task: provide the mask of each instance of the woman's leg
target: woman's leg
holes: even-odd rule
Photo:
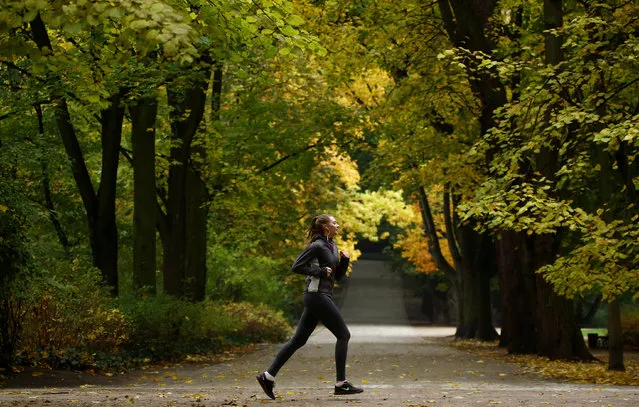
[[[333,301],[328,295],[321,294],[315,295],[314,301],[306,307],[312,312],[316,318],[322,322],[326,328],[330,330],[337,339],[335,350],[336,375],[337,383],[346,380],[346,376],[345,371],[348,347],[348,343],[350,338],[350,333],[338,308]]]
[[[298,349],[305,344],[317,325],[318,320],[305,306],[294,335],[279,351],[271,365],[266,372],[275,377],[281,368],[295,352]]]

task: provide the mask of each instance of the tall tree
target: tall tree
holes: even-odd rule
[[[175,50],[181,49],[186,60],[192,55],[188,46],[182,47],[189,33],[171,7],[155,1],[138,4],[129,3],[87,4],[68,6],[63,2],[33,2],[26,6],[21,2],[9,1],[0,24],[9,31],[8,41],[12,42],[11,51],[8,64],[21,71],[29,80],[40,85],[34,103],[41,105],[53,104],[57,128],[69,160],[75,182],[83,204],[89,231],[88,236],[95,266],[101,270],[105,283],[111,287],[114,295],[118,294],[118,237],[115,212],[116,189],[124,109],[123,101],[128,89],[122,84],[131,42],[143,37],[148,41],[138,43],[136,53],[142,54],[169,37]],[[98,135],[102,159],[98,187],[94,187],[93,171],[87,163],[86,144],[88,140],[86,127],[93,127]],[[155,34],[161,34],[170,25],[178,31],[161,40],[144,32],[140,25],[152,12],[154,16]],[[120,30],[111,30],[112,26],[118,26]],[[137,13],[126,13],[134,8]]]
[[[399,188],[409,192],[409,197],[419,203],[423,217],[423,228],[431,256],[459,293],[460,303],[464,304],[460,310],[458,335],[493,339],[497,335],[491,320],[488,281],[495,270],[494,258],[484,246],[492,244],[492,239],[477,239],[471,225],[461,225],[453,213],[461,195],[473,192],[461,186],[470,185],[466,169],[455,168],[458,156],[477,133],[474,120],[470,117],[476,106],[464,82],[466,76],[447,68],[435,55],[451,46],[441,28],[441,18],[432,4],[420,2],[353,2],[323,4],[320,15],[324,24],[336,28],[323,34],[328,46],[343,57],[330,64],[328,76],[336,78],[336,91],[353,104],[368,112],[374,124],[368,131],[367,140],[374,159],[367,174],[368,184]],[[444,206],[428,201],[434,197],[425,192],[438,185],[447,185],[441,199],[446,200],[448,224],[446,230],[455,264],[448,264],[439,246],[441,225],[435,225],[432,207]],[[353,62],[341,67],[339,60],[358,62],[362,68],[353,69]],[[487,270],[481,281],[473,270]]]
[[[161,229],[164,258],[163,270],[164,276],[164,290],[169,294],[196,300],[204,299],[206,265],[205,266],[206,252],[206,189],[199,170],[204,151],[196,138],[202,122],[207,101],[206,97],[211,69],[210,61],[202,61],[205,65],[201,68],[193,67],[189,72],[192,78],[183,78],[184,82],[173,83],[167,88],[168,102],[172,109],[171,120],[172,138],[166,200],[166,210]]]
[[[129,111],[132,125],[131,140],[133,157],[132,162],[134,174],[134,193],[133,258],[133,266],[134,282],[136,287],[152,294],[156,293],[156,212],[155,208],[157,204],[155,174],[155,126],[158,108],[157,96],[153,93],[143,95],[129,104]]]
[[[56,119],[59,131],[71,162],[74,176],[83,201],[89,225],[90,242],[93,254],[94,265],[102,271],[106,284],[112,288],[113,295],[117,295],[118,291],[117,252],[118,248],[117,239],[117,229],[115,223],[115,193],[120,143],[122,131],[123,109],[121,105],[122,92],[118,91],[109,98],[109,107],[101,111],[100,116],[103,152],[102,168],[100,185],[97,194],[94,189],[75,130],[71,120],[66,98],[62,95],[53,95],[56,105]],[[52,55],[53,47],[43,20],[38,13],[30,23],[32,37],[43,55]]]
[[[240,81],[249,79],[249,71],[266,64],[278,54],[285,58],[295,50],[311,50],[322,51],[314,38],[300,27],[305,21],[296,14],[292,2],[252,2],[238,1],[201,8],[191,5],[193,25],[201,35],[197,44],[200,55],[191,65],[170,66],[173,75],[167,79],[166,90],[170,125],[168,165],[166,183],[160,182],[162,189],[158,224],[163,248],[163,264],[164,292],[197,301],[204,299],[206,291],[209,211],[217,194],[230,189],[229,184],[236,180],[228,174],[225,161],[211,163],[210,154],[219,159],[219,151],[215,150],[214,140],[220,136],[225,137],[227,131],[221,118],[222,90],[222,69],[226,65],[234,62],[234,74]],[[210,115],[205,114],[210,105]]]
[[[495,47],[489,36],[491,18],[497,6],[497,1],[472,1],[438,0],[439,12],[443,19],[443,25],[451,43],[462,52],[462,62],[466,67],[470,87],[479,102],[479,127],[481,138],[495,125],[494,112],[506,103],[506,90],[494,71],[479,68],[482,60],[475,55],[492,55]],[[476,232],[474,221],[455,226],[459,229],[460,247],[464,254],[460,263],[461,292],[463,297],[461,314],[462,318],[456,335],[460,337],[476,337],[489,340],[495,337],[490,309],[489,281],[496,267],[497,250],[493,238],[485,232]],[[488,165],[491,159],[490,152],[486,157]]]
[[[545,32],[535,35],[532,29],[530,40],[546,35],[545,52],[534,52],[517,67],[497,62],[502,71],[506,65],[522,73],[526,83],[520,90],[521,98],[510,102],[499,115],[499,124],[484,141],[481,151],[492,151],[491,176],[478,190],[475,209],[486,227],[506,230],[519,239],[511,248],[521,253],[522,267],[530,277],[539,272],[552,287],[535,276],[536,316],[533,324],[527,324],[528,332],[538,332],[534,341],[518,341],[515,329],[508,332],[512,345],[527,352],[533,344],[538,352],[556,358],[591,358],[574,323],[569,299],[577,293],[600,290],[607,299],[613,299],[620,293],[631,290],[636,264],[621,258],[634,258],[634,252],[626,247],[628,237],[635,236],[635,229],[629,220],[636,215],[636,207],[631,197],[635,187],[625,188],[628,174],[634,173],[633,159],[625,160],[626,147],[633,151],[633,140],[627,146],[620,142],[624,138],[635,140],[625,134],[629,122],[635,119],[630,95],[637,79],[628,68],[635,65],[623,56],[631,43],[636,7],[624,1],[607,6],[586,2],[565,9],[566,2],[546,1],[544,10]],[[588,191],[586,186],[595,184],[602,187]],[[624,170],[620,170],[614,157],[619,157]],[[561,18],[563,13],[570,13],[570,18]],[[589,270],[588,278],[584,279],[584,270]]]

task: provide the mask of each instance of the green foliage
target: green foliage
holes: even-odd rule
[[[244,343],[248,341],[261,342],[265,341],[272,342],[282,342],[290,333],[290,326],[284,317],[281,311],[274,312],[273,310],[264,304],[260,304],[256,305],[244,302],[233,302],[222,305],[222,313],[229,315],[237,325],[234,328],[232,334],[227,334],[230,339],[237,342]],[[209,312],[213,311],[217,305],[207,307]]]
[[[581,239],[581,244],[575,248],[568,254],[559,258],[555,263],[539,270],[547,280],[551,282],[559,293],[568,297],[593,290],[601,292],[606,300],[613,299],[625,293],[635,293],[635,299],[639,297],[639,249],[636,243],[639,238],[639,229],[636,222],[625,224],[621,221],[615,221],[608,223],[598,217],[589,217],[589,221]]]
[[[12,364],[18,347],[22,326],[21,316],[24,312],[24,303],[28,293],[25,281],[32,272],[31,255],[27,241],[28,226],[32,215],[32,206],[23,204],[25,198],[24,187],[16,176],[19,172],[18,159],[0,138],[0,367],[6,367]]]
[[[21,316],[24,311],[23,307],[25,288],[23,282],[28,273],[27,260],[28,253],[23,242],[24,236],[21,216],[0,203],[0,367],[5,367],[11,365],[14,359],[22,326]]]
[[[280,260],[275,259],[267,253],[261,254],[256,244],[236,242],[238,243],[226,246],[221,243],[217,243],[209,247],[210,254],[208,266],[207,293],[209,298],[221,301],[244,302],[255,304],[263,303],[276,309],[289,309],[292,292],[299,290],[299,285],[293,283],[289,264],[285,264]],[[223,235],[216,236],[216,241],[224,240]]]
[[[553,66],[544,60],[544,49],[526,47],[517,58],[499,60],[492,56],[483,55],[482,69],[495,69],[506,76],[520,79],[509,103],[497,113],[498,125],[471,150],[470,160],[480,163],[491,157],[490,168],[481,185],[461,208],[464,219],[479,218],[482,229],[497,232],[504,230],[523,231],[529,234],[556,234],[562,238],[561,256],[554,263],[539,270],[560,294],[570,297],[586,292],[600,291],[608,301],[625,293],[638,294],[639,258],[636,248],[637,236],[636,222],[639,217],[636,197],[637,157],[636,125],[638,118],[636,96],[639,91],[636,36],[638,8],[636,4],[614,1],[607,5],[596,2],[584,2],[579,5],[567,5],[561,32],[563,43],[563,60]],[[523,23],[521,42],[528,44],[535,38],[540,39],[543,34],[539,25],[530,20]]]
[[[10,242],[13,247],[24,237],[35,275],[27,281],[29,288],[10,291],[27,294],[24,311],[24,334],[20,343],[20,362],[76,367],[123,363],[130,354],[159,358],[199,350],[215,350],[229,342],[280,340],[288,328],[285,319],[269,308],[290,311],[303,285],[299,276],[290,274],[290,264],[304,242],[300,218],[346,203],[356,180],[344,146],[360,136],[361,119],[333,96],[315,58],[327,56],[325,48],[306,29],[304,18],[293,1],[248,0],[193,2],[124,0],[110,1],[36,1],[5,1],[0,16],[0,60],[1,98],[0,161],[2,172],[0,211],[21,206],[28,209],[28,217],[20,223],[30,227]],[[114,94],[122,91],[124,104],[157,94],[160,108],[156,124],[158,188],[165,188],[171,148],[175,146],[170,120],[171,110],[164,91],[169,84],[178,92],[204,71],[195,61],[224,69],[224,88],[219,120],[207,117],[193,146],[205,148],[207,156],[192,157],[194,162],[203,161],[201,175],[209,189],[209,297],[218,302],[194,304],[163,297],[136,300],[129,283],[132,204],[131,169],[121,164],[118,170],[116,209],[120,255],[119,262],[123,294],[118,300],[109,298],[91,264],[87,214],[68,163],[68,152],[58,136],[59,112],[55,107],[64,98],[82,153],[72,158],[84,160],[97,197],[103,174],[103,133],[100,116]],[[41,19],[52,48],[35,44],[34,25]],[[62,247],[52,219],[69,238],[69,247]],[[125,118],[123,147],[127,147],[131,127]],[[50,188],[50,201],[44,199],[43,186]],[[43,108],[41,123],[33,105]],[[241,305],[220,305],[235,300]],[[9,178],[14,189],[8,193]]]
[[[79,1],[7,0],[0,14],[0,106],[0,229],[0,257],[23,267],[29,262],[37,273],[28,279],[29,289],[11,289],[11,294],[27,293],[22,357],[56,365],[76,366],[115,363],[127,353],[156,359],[187,352],[215,350],[230,342],[281,339],[287,328],[278,310],[289,312],[301,290],[303,277],[291,274],[290,265],[302,246],[308,217],[320,212],[333,212],[344,228],[339,244],[356,258],[355,242],[360,237],[376,240],[380,223],[387,222],[397,229],[412,228],[419,241],[423,225],[406,204],[419,186],[438,194],[444,184],[463,203],[461,216],[495,232],[506,230],[563,234],[562,258],[540,271],[567,297],[601,290],[606,299],[637,290],[638,240],[636,195],[639,140],[637,106],[637,6],[631,2],[571,2],[563,30],[565,62],[549,67],[543,58],[542,2],[501,1],[491,23],[495,54],[474,53],[451,47],[436,3],[377,1],[324,1],[320,7],[306,2],[260,0],[198,1],[151,0]],[[191,149],[199,151],[182,162],[194,165],[207,188],[208,300],[198,305],[163,296],[139,299],[129,292],[116,301],[109,299],[87,258],[90,251],[85,212],[57,134],[55,102],[65,98],[92,183],[97,186],[103,172],[100,114],[116,91],[123,91],[125,103],[157,95],[159,107],[155,128],[159,207],[166,209],[165,193],[176,141],[166,89],[179,93],[200,78],[207,84],[210,66],[223,71],[222,105],[214,111],[209,100]],[[509,104],[499,111],[494,129],[480,140],[481,103],[469,84],[483,75],[496,75],[507,88]],[[131,273],[132,169],[119,167],[116,207],[123,276]],[[34,42],[32,24],[42,18],[53,49],[40,51]],[[70,238],[70,247],[63,250],[50,221],[55,216]],[[44,174],[50,174],[51,203],[43,199]],[[125,119],[123,145],[127,147],[131,126]],[[613,192],[591,187],[603,179]],[[42,130],[33,105],[43,108]],[[379,192],[362,191],[362,185],[381,187]]]
[[[20,344],[20,358],[24,363],[31,362],[52,366],[79,367],[94,366],[101,355],[117,355],[121,347],[128,339],[131,327],[103,285],[100,273],[77,258],[71,265],[68,261],[48,261],[46,271],[35,275],[28,282],[29,297],[24,306],[23,327]]]
[[[227,345],[269,340],[282,340],[289,330],[289,325],[280,312],[275,312],[265,305],[253,305],[249,303],[225,303],[213,301],[194,303],[167,296],[162,295],[143,299],[127,306],[125,312],[131,322],[132,332],[130,341],[126,347],[137,357],[150,358],[154,360],[179,357],[185,354],[215,352]]]
[[[24,242],[23,228],[24,218],[15,211],[0,203],[0,264],[2,267],[0,273],[0,288],[4,289],[5,286],[13,283],[22,269],[26,266],[28,257],[25,247]]]
[[[48,273],[30,279],[28,289],[29,294],[22,309],[22,331],[19,344],[17,363],[57,367],[105,369],[128,366],[133,362],[148,359],[180,358],[187,354],[218,351],[225,346],[260,341],[280,341],[288,333],[289,325],[281,312],[276,312],[266,305],[240,302],[234,304],[212,301],[194,303],[162,295],[128,302],[114,300],[102,285],[99,272],[77,260],[71,265],[66,262],[48,262]]]

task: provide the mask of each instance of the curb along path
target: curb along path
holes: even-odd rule
[[[281,345],[260,345],[250,354],[212,366],[188,365],[173,369],[138,371],[107,379],[56,371],[56,377],[47,382],[40,380],[29,386],[14,387],[11,383],[0,389],[0,406],[50,406],[54,405],[109,406],[135,405],[144,406],[262,406],[266,404],[289,406],[340,406],[344,405],[428,407],[447,406],[558,406],[639,407],[639,388],[565,384],[518,374],[514,366],[473,355],[446,346],[442,338],[454,334],[454,328],[413,327],[409,325],[403,306],[401,280],[389,271],[384,262],[363,260],[355,264],[342,309],[352,335],[349,350],[347,376],[355,384],[365,387],[364,394],[352,396],[336,396],[332,394],[335,372],[333,360],[335,338],[325,329],[319,328],[306,345],[295,354],[278,375],[275,389],[277,400],[266,399],[254,377],[267,367]]]

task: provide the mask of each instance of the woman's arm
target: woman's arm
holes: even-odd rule
[[[318,277],[327,277],[327,272],[326,267],[320,267],[318,263],[313,264],[312,260],[317,258],[317,246],[314,242],[308,245],[295,261],[292,267],[292,271],[298,274],[313,276]]]
[[[340,260],[340,261],[334,276],[336,281],[338,281],[342,279],[346,273],[350,260],[348,253],[341,251],[339,252]]]

